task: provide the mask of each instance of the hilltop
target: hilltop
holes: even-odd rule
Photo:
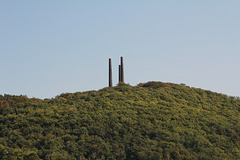
[[[75,159],[79,160],[88,159],[125,159],[134,160],[139,159],[143,160],[176,159],[182,159],[186,160],[199,159],[205,160],[212,159],[240,159],[240,99],[206,90],[199,89],[177,84],[157,82],[148,82],[133,86],[121,84],[115,87],[104,88],[98,91],[70,93],[62,94],[54,98],[42,100],[23,96],[0,95],[0,159],[9,159],[13,160],[18,159],[64,159],[68,160]]]

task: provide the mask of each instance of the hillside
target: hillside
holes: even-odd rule
[[[108,88],[104,88],[98,91],[94,91],[62,94],[56,98],[43,100],[37,99],[31,99],[24,96],[14,96],[8,95],[0,96],[0,159],[6,159],[10,160],[21,159],[49,159],[53,160],[58,159],[74,160],[95,159],[125,159],[134,160],[139,159],[143,160],[178,159],[188,160],[199,159],[203,160],[214,159],[240,159],[240,100],[236,98],[213,92],[170,83],[152,82],[148,82],[134,87],[127,85],[120,85],[116,87]]]

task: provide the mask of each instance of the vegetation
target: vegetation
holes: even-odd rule
[[[62,159],[71,160],[97,159],[160,160],[174,159],[185,160],[190,160],[197,159],[201,160],[216,159],[240,159],[240,100],[237,98],[200,89],[192,88],[187,86],[168,83],[154,82],[148,82],[134,87],[127,85],[120,85],[116,87],[102,89],[98,91],[92,91],[80,93],[66,93],[51,99],[40,100],[23,96],[0,95],[0,159],[6,159],[10,160],[21,159],[33,160],[42,159],[58,160]]]

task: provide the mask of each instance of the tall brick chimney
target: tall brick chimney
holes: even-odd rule
[[[125,83],[124,82],[124,70],[123,61],[123,57],[121,57],[121,82]]]
[[[112,87],[112,62],[110,57],[109,60],[109,87]]]

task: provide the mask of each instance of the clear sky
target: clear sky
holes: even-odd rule
[[[189,0],[123,0],[119,1],[107,0],[73,0],[69,1],[63,0],[0,0],[0,7],[0,94],[25,95],[29,97],[50,98],[65,92],[72,92],[97,90],[108,86],[108,58],[112,57],[113,69],[113,82],[115,86],[118,82],[118,67],[120,56],[124,56],[125,70],[125,81],[131,85],[151,81],[157,81],[177,83],[184,83],[188,86],[205,89],[233,96],[240,96],[240,0],[201,0],[197,1]]]

